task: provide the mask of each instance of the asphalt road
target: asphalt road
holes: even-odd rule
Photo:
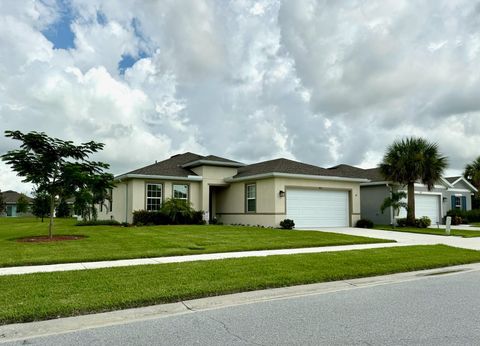
[[[221,345],[450,345],[480,345],[480,271],[449,275],[442,275],[406,282],[293,298],[256,303],[207,311],[197,312],[145,321],[79,331],[71,333],[18,341],[10,345]]]

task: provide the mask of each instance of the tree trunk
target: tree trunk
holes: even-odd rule
[[[407,195],[408,200],[407,217],[407,225],[411,226],[415,226],[415,211],[414,186],[414,182],[409,182],[407,186],[407,191],[408,197]]]
[[[53,193],[50,197],[50,215],[49,232],[49,238],[52,238],[53,229],[53,225],[54,221],[53,222],[55,203],[55,199]]]

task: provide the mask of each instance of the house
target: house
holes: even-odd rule
[[[100,219],[114,219],[121,222],[132,222],[133,211],[140,210],[157,211],[167,198],[177,198],[189,201],[194,209],[204,211],[206,220],[216,219],[226,224],[244,224],[268,226],[278,226],[282,219],[294,219],[297,228],[353,226],[360,217],[360,184],[370,181],[347,170],[327,169],[283,158],[246,165],[239,162],[212,155],[204,156],[188,152],[183,154],[175,155],[166,160],[149,165],[115,177],[116,185],[112,192],[112,203],[99,214]]]
[[[471,210],[472,206],[472,196],[478,190],[464,178],[459,176],[442,178],[435,184],[433,189],[429,191],[426,186],[420,183],[415,183],[415,213],[416,217],[427,216],[431,219],[432,224],[441,224],[448,211],[456,208],[464,210]],[[357,172],[357,176],[366,178],[371,181],[361,183],[361,213],[362,217],[372,220],[375,224],[393,224],[395,216],[392,209],[385,210],[383,215],[379,209],[385,198],[389,197],[392,190],[404,190],[406,193],[406,188],[385,180],[381,174],[378,168],[364,169],[353,167]],[[400,218],[406,217],[406,210],[402,208],[398,216]]]
[[[1,192],[4,201],[6,205],[5,211],[3,214],[3,216],[11,217],[15,217],[19,215],[17,211],[17,203],[22,194],[19,193],[11,190]],[[25,196],[28,201],[29,204],[33,203],[32,202],[32,198]]]

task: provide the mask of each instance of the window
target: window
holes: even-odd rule
[[[159,211],[162,203],[162,184],[147,184],[146,208],[147,211]]]
[[[173,198],[178,199],[184,200],[188,200],[188,185],[178,184],[174,184],[173,187]]]
[[[462,209],[461,198],[462,197],[456,196],[455,197],[455,208]]]
[[[249,184],[247,185],[246,186],[246,212],[256,212],[256,184]]]

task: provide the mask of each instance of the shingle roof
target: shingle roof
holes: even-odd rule
[[[16,204],[21,195],[21,194],[15,191],[9,190],[7,191],[1,192],[2,195],[4,199],[4,202],[8,204]],[[27,198],[28,202],[32,202],[32,198],[25,196]]]
[[[187,167],[181,167],[200,160],[203,162],[207,161],[237,164],[239,166],[243,165],[242,163],[217,156],[213,155],[204,156],[194,153],[188,152],[181,154],[175,155],[165,160],[131,171],[125,174],[157,175],[166,176],[175,176],[179,177],[196,176],[194,172]]]
[[[197,175],[192,171],[181,166],[189,162],[195,161],[203,158],[203,156],[189,152],[181,154],[175,155],[163,161],[158,162],[129,172],[127,174],[157,175],[168,176],[177,176],[186,177],[190,175]]]
[[[346,169],[345,167],[333,169],[326,169],[321,167],[287,159],[283,158],[276,159],[253,164],[242,167],[238,169],[238,174],[232,178],[239,178],[268,173],[276,173],[299,174],[305,175],[328,176],[356,178],[364,178],[358,175],[356,170],[362,170],[355,167],[349,166],[353,169]],[[340,165],[344,167],[348,165]]]
[[[445,177],[446,180],[451,184],[453,183],[460,178],[462,177],[460,176],[456,176],[452,177]]]

